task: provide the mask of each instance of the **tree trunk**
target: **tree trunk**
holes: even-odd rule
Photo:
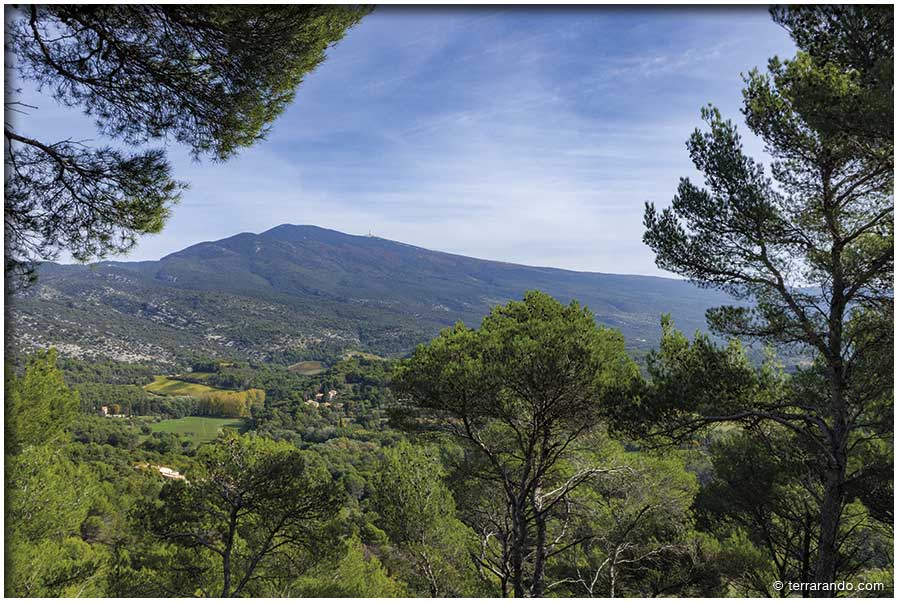
[[[221,596],[222,598],[231,597],[231,570],[230,563],[237,523],[237,507],[231,508],[230,517],[229,532],[225,543],[224,552],[222,555],[223,585]]]
[[[524,577],[524,569],[523,565],[524,551],[528,534],[523,504],[516,503],[513,509],[513,515],[512,517],[514,524],[513,530],[514,534],[511,547],[512,583],[515,598],[521,598],[525,597]]]
[[[848,431],[843,387],[841,377],[841,366],[837,363],[833,368],[831,379],[833,425],[831,437],[831,453],[825,475],[824,488],[820,511],[820,530],[818,544],[818,558],[814,578],[817,583],[835,583],[838,563],[838,536],[841,520],[841,513],[845,495]],[[819,591],[817,593],[828,597],[827,592]]]
[[[546,521],[545,516],[541,514],[537,514],[536,521],[536,539],[533,580],[531,584],[531,596],[538,598],[544,596],[545,564],[546,548]]]
[[[428,556],[425,550],[420,553],[421,559],[420,567],[428,582],[430,597],[435,598],[440,596],[438,583]],[[422,546],[422,550],[425,549],[426,544],[423,540],[420,544]]]
[[[806,582],[810,581],[811,567],[810,563],[811,559],[811,547],[813,519],[811,514],[805,511],[804,526],[802,536],[801,581]],[[809,597],[809,591],[802,591],[802,597],[806,598]]]
[[[841,466],[832,467],[827,471],[826,480],[821,507],[820,526],[817,567],[814,578],[817,583],[835,583],[838,560],[838,535],[841,519],[841,512],[844,498],[845,464],[840,462]],[[817,592],[825,597],[830,597],[828,592]]]
[[[842,244],[838,242],[832,246],[831,257],[833,267],[832,280],[833,296],[830,303],[828,345],[829,351],[827,362],[832,426],[829,434],[830,452],[824,477],[824,489],[820,512],[820,527],[817,563],[814,578],[817,583],[835,583],[838,562],[838,536],[841,520],[842,505],[844,501],[849,429],[845,395],[847,387],[843,354],[843,324],[846,305],[844,297],[844,282],[842,264]],[[827,591],[817,590],[817,596],[829,597]],[[827,212],[827,219],[834,224],[836,218]],[[838,229],[831,225],[834,236],[838,237]]]
[[[616,566],[618,555],[619,547],[615,549],[615,551],[611,559],[609,567],[609,597],[614,598],[616,594]]]

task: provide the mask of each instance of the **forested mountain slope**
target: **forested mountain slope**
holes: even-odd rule
[[[87,266],[43,264],[36,286],[13,299],[14,341],[20,347],[55,345],[68,355],[104,355],[118,359],[172,363],[197,354],[289,361],[313,347],[357,348],[383,354],[403,354],[458,320],[475,326],[491,307],[522,296],[526,290],[540,289],[565,302],[574,298],[590,308],[600,322],[622,330],[629,348],[639,353],[655,345],[660,335],[659,315],[670,312],[680,329],[690,333],[703,327],[706,308],[732,301],[719,292],[701,289],[685,281],[653,277],[577,272],[483,260],[434,251],[374,237],[354,236],[312,226],[281,225],[260,234],[243,233],[218,241],[200,243],[152,262],[103,262]]]

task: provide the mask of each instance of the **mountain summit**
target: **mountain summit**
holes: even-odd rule
[[[701,289],[685,281],[654,277],[580,272],[491,261],[434,251],[371,236],[355,236],[313,226],[284,224],[258,234],[242,233],[221,240],[198,243],[153,262],[103,262],[86,266],[47,264],[40,269],[38,284],[14,302],[15,340],[25,347],[55,344],[65,353],[84,356],[89,348],[113,358],[170,363],[198,353],[276,360],[313,345],[352,347],[383,354],[402,354],[459,320],[475,326],[492,306],[521,297],[527,290],[540,289],[565,302],[576,299],[591,309],[599,322],[621,330],[631,350],[646,350],[659,340],[661,313],[670,313],[679,327],[688,332],[704,327],[704,310],[733,300],[718,292]]]

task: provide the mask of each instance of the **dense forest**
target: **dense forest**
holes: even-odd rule
[[[265,390],[265,403],[211,441],[198,443],[193,433],[159,432],[152,427],[177,418],[204,413],[196,398],[152,395],[143,388],[153,377],[136,365],[59,360],[54,352],[35,355],[8,376],[7,594],[31,596],[523,596],[774,596],[773,582],[809,582],[817,555],[819,486],[811,478],[815,452],[788,430],[758,421],[711,423],[661,444],[627,434],[643,430],[652,416],[641,403],[682,379],[682,364],[696,359],[702,339],[690,343],[668,326],[664,346],[643,370],[626,356],[620,334],[596,325],[589,310],[534,292],[523,301],[496,308],[477,330],[456,326],[399,363],[356,356],[338,360],[322,374],[303,375],[282,366],[195,363],[195,374]],[[892,548],[890,466],[875,455],[891,453],[883,440],[856,460],[869,462],[879,480],[861,481],[842,509],[838,579],[854,584],[884,583],[877,596],[891,592]],[[724,369],[770,396],[794,385],[773,363],[755,368],[738,347],[708,349]],[[122,417],[98,416],[97,404],[120,403],[139,391]],[[309,400],[335,390],[333,405],[312,405]]]
[[[772,18],[790,32],[800,52],[745,75],[743,118],[773,159],[769,170],[745,154],[737,126],[709,105],[686,147],[704,183],[683,179],[669,208],[646,204],[644,241],[665,269],[746,302],[707,311],[709,333],[683,334],[669,316],[659,316],[660,344],[636,361],[620,331],[600,324],[588,307],[535,290],[494,308],[476,326],[458,322],[402,358],[385,358],[348,348],[292,352],[269,361],[197,356],[162,373],[156,365],[64,357],[55,349],[9,352],[5,369],[5,594],[9,596],[416,597],[892,596],[894,555],[893,432],[893,11],[858,6],[773,8]],[[225,157],[258,137],[323,51],[368,10],[284,9],[257,24],[283,34],[283,18],[304,35],[279,41],[296,45],[265,69],[265,98],[239,96],[240,112],[211,113],[224,130],[212,128],[205,113],[186,123],[148,88],[133,107],[159,105],[151,133],[128,127],[135,111],[117,113],[102,89],[63,88],[62,99],[87,102],[114,131],[137,138],[173,130],[201,151]],[[245,36],[242,8],[162,12],[153,17],[178,31],[200,26],[217,45]],[[157,189],[137,225],[114,221],[95,236],[110,244],[110,232],[154,232],[176,190],[158,156],[147,158]],[[40,20],[106,35],[104,17],[65,9],[32,9],[29,46],[37,76],[53,81],[39,52]],[[6,261],[17,286],[28,286],[30,246]],[[24,214],[29,180],[21,172],[12,189]],[[129,36],[156,35],[147,25],[116,22]],[[72,233],[68,231],[79,250],[90,255],[91,242]],[[243,86],[238,64],[219,67]],[[191,73],[163,72],[185,87]],[[785,370],[783,355],[808,359]],[[125,175],[147,184],[132,162]],[[185,90],[215,104],[208,90]],[[107,39],[87,36],[96,51]],[[134,63],[152,60],[134,50]]]

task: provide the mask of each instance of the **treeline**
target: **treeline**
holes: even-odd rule
[[[261,388],[267,390],[267,394],[282,397],[288,395],[290,391],[308,384],[308,379],[302,375],[289,371],[287,367],[276,364],[249,362],[224,362],[212,359],[194,360],[191,364],[191,371],[178,375],[178,379],[224,389],[240,390],[250,388]]]
[[[120,411],[111,413],[125,413],[129,415],[163,415],[162,406],[148,394],[141,386],[128,384],[112,384],[101,382],[83,382],[73,387],[79,394],[81,404],[80,408],[83,413],[92,414],[98,414],[102,406],[110,407],[114,405],[118,407]],[[67,377],[66,382],[70,382]]]
[[[213,391],[205,393],[198,397],[195,406],[195,415],[202,415],[228,417],[249,417],[254,409],[261,408],[265,401],[265,391],[260,389],[250,389],[243,391]]]
[[[288,398],[289,394],[299,389],[307,389],[313,386],[323,390],[336,389],[345,383],[358,384],[365,386],[380,386],[388,382],[391,361],[352,355],[344,360],[341,355],[329,355],[323,360],[321,354],[309,354],[329,368],[325,374],[312,377],[291,371],[285,366],[275,363],[235,362],[226,362],[211,359],[195,360],[191,363],[191,372],[186,372],[178,375],[177,379],[227,389],[235,389],[258,388],[265,389],[267,395],[281,399]]]
[[[304,361],[319,361],[326,365],[333,365],[340,361],[345,350],[345,344],[321,342],[311,343],[300,349],[287,349],[276,351],[271,354],[270,361],[275,364],[281,364],[287,366]]]
[[[198,399],[190,396],[171,396],[153,395],[136,385],[120,385],[101,382],[85,382],[72,387],[78,394],[80,402],[79,406],[82,413],[94,415],[99,414],[102,406],[110,407],[110,413],[132,416],[158,416],[164,418],[179,418],[192,415],[198,411]],[[70,383],[67,372],[64,379]]]
[[[137,385],[141,386],[152,382],[156,371],[152,366],[107,360],[89,361],[72,358],[60,358],[59,362],[67,383],[74,385],[85,383],[104,383],[118,385]]]

